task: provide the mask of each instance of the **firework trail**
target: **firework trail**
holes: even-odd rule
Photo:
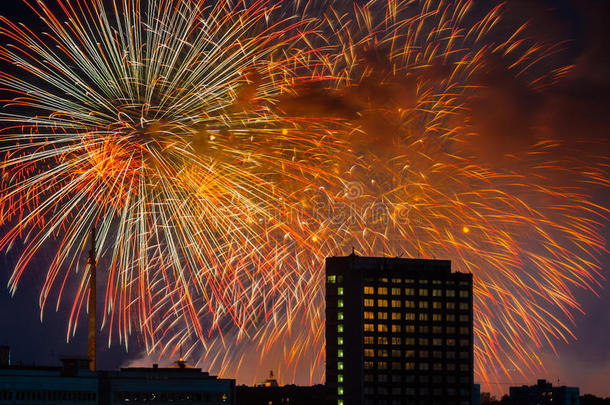
[[[281,378],[294,379],[301,364],[311,382],[323,379],[323,258],[355,247],[360,254],[448,258],[455,269],[475,275],[475,370],[485,381],[530,372],[542,365],[538,350],[571,338],[572,313],[581,310],[573,294],[578,288],[593,289],[599,285],[597,258],[606,243],[598,232],[608,210],[591,202],[587,191],[592,183],[607,187],[606,170],[557,140],[545,137],[510,153],[509,164],[500,164],[479,149],[486,139],[473,122],[473,110],[485,89],[484,78],[501,59],[508,76],[518,78],[535,92],[552,85],[569,72],[569,67],[539,68],[558,48],[526,40],[522,26],[502,40],[494,32],[502,14],[499,6],[473,22],[469,1],[374,1],[361,5],[349,2],[284,4],[276,2],[135,1],[93,2],[58,1],[62,14],[56,15],[43,2],[30,5],[50,28],[45,37],[3,18],[1,58],[20,73],[0,75],[4,89],[13,93],[0,119],[7,124],[0,138],[3,155],[0,209],[6,233],[0,243],[6,251],[18,242],[25,245],[9,284],[13,292],[37,251],[57,243],[40,297],[43,308],[50,296],[68,297],[72,305],[69,332],[73,333],[86,296],[87,272],[80,259],[88,230],[95,223],[101,231],[98,249],[107,269],[104,327],[126,344],[131,333],[142,337],[150,354],[170,355],[181,345],[194,357],[205,351],[204,363],[225,372],[248,361],[255,346],[260,356],[284,363]]]

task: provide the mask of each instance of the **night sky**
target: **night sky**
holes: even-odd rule
[[[550,90],[534,103],[527,95],[517,96],[516,102],[529,111],[522,114],[535,114],[531,111],[542,107],[549,115],[549,125],[560,138],[580,137],[599,141],[597,153],[608,156],[610,117],[610,27],[606,19],[610,12],[610,3],[605,0],[512,0],[505,19],[507,26],[513,26],[515,22],[530,20],[530,35],[558,42],[566,41],[562,52],[557,56],[565,64],[575,64],[574,71],[559,85]],[[37,273],[34,262],[13,298],[5,287],[0,288],[0,344],[11,345],[12,360],[40,364],[55,364],[62,355],[84,355],[86,351],[86,323],[82,322],[75,337],[66,344],[66,314],[70,306],[63,302],[57,314],[50,305],[45,314],[44,324],[40,322],[38,298],[42,275]],[[576,291],[585,314],[575,314],[573,330],[578,339],[569,344],[556,344],[557,356],[550,351],[539,353],[548,372],[535,376],[563,385],[579,386],[582,393],[591,393],[602,396],[610,396],[610,282],[601,280],[604,287],[598,290],[598,296],[591,292]],[[107,369],[115,368],[142,357],[142,349],[135,338],[130,341],[129,353],[118,342],[108,349],[103,341],[99,343],[98,368]],[[0,13],[15,20],[35,24],[36,20],[30,15],[30,11],[17,0],[0,1]],[[0,286],[6,286],[15,258],[10,253],[0,256]],[[596,190],[598,204],[609,207],[610,198],[607,189]],[[610,257],[607,253],[601,256],[601,273],[610,279]],[[518,385],[535,382],[517,379],[513,383]],[[508,391],[509,381],[495,391]],[[260,379],[264,379],[268,370],[260,370]],[[607,225],[604,233],[608,238],[609,231]]]

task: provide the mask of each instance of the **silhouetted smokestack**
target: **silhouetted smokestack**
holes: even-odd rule
[[[91,230],[91,248],[89,252],[89,257],[88,261],[90,272],[89,287],[88,316],[89,314],[88,323],[88,357],[90,361],[89,365],[90,371],[95,371],[96,367],[96,245],[96,230],[94,225]]]
[[[0,346],[0,367],[6,367],[10,366],[10,347],[8,346]]]

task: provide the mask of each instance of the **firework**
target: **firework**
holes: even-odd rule
[[[507,74],[535,92],[560,80],[570,68],[541,69],[537,66],[559,48],[526,41],[521,26],[503,40],[491,33],[501,18],[501,8],[494,9],[475,22],[469,15],[471,1],[372,1],[363,6],[346,2],[323,6],[312,3],[169,1],[113,1],[109,10],[101,0],[92,1],[59,1],[59,15],[42,3],[30,4],[50,29],[45,37],[3,18],[2,34],[10,45],[0,48],[0,57],[20,72],[0,74],[1,85],[12,94],[0,142],[4,156],[0,208],[6,232],[0,244],[6,250],[16,243],[25,244],[9,284],[13,292],[35,254],[46,246],[55,247],[40,297],[43,309],[49,297],[69,297],[71,308],[69,333],[74,333],[86,296],[87,273],[81,253],[91,225],[100,228],[98,247],[106,274],[103,328],[126,344],[132,332],[142,336],[149,352],[167,356],[184,345],[193,358],[205,351],[202,362],[224,373],[253,359],[248,352],[257,347],[261,356],[285,363],[279,377],[293,380],[302,363],[310,381],[323,380],[323,258],[355,248],[362,254],[452,259],[454,269],[475,274],[475,344],[477,373],[487,381],[529,371],[541,365],[536,349],[571,337],[572,312],[580,310],[573,291],[598,287],[597,256],[605,244],[598,231],[607,210],[589,201],[587,183],[607,185],[606,173],[587,159],[578,159],[558,140],[542,138],[510,154],[510,164],[499,164],[479,149],[486,136],[473,123],[475,107],[486,87],[484,78],[500,60]],[[569,174],[570,183],[555,181],[558,173]]]

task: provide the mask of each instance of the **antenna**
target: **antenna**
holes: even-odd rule
[[[88,320],[88,349],[89,367],[91,371],[96,371],[96,287],[96,237],[96,230],[95,225],[92,227],[90,232],[91,246],[89,253],[88,261],[90,273],[89,283]]]

